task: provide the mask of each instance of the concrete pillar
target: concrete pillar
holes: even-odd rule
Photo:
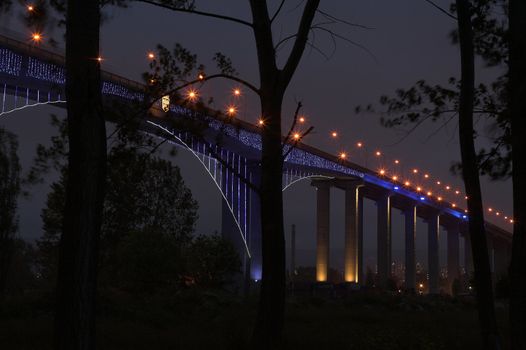
[[[358,282],[365,286],[365,274],[363,260],[363,191],[359,191],[358,196],[358,254]]]
[[[377,254],[378,274],[378,278],[380,286],[385,287],[387,286],[387,282],[391,275],[391,204],[389,194],[377,200]]]
[[[362,269],[359,252],[361,251],[360,241],[360,230],[362,218],[362,206],[359,202],[363,200],[360,194],[360,186],[350,185],[345,188],[345,234],[344,257],[344,278],[345,282],[364,283],[359,279],[360,275],[359,271]]]
[[[417,217],[416,212],[416,206],[412,205],[411,208],[404,211],[405,221],[405,286],[407,290],[416,290],[416,253],[415,249],[416,229],[416,221]]]
[[[439,215],[437,214],[429,218],[428,223],[428,264],[429,286],[429,294],[438,294],[439,290],[439,248],[438,244],[439,238]]]
[[[329,262],[329,245],[330,223],[330,184],[326,182],[317,182],[313,185],[317,187],[317,236],[316,259],[316,280],[319,282],[326,282],[328,278]]]
[[[459,231],[457,226],[453,228],[448,228],[447,233],[447,268],[448,284],[450,292],[453,293],[452,287],[454,281],[459,279],[460,275],[460,269],[459,262],[460,258],[459,253],[460,253],[459,246]]]

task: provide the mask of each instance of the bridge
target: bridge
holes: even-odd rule
[[[471,249],[466,225],[468,213],[457,204],[414,188],[396,178],[388,177],[380,171],[372,170],[300,142],[291,150],[292,144],[285,145],[283,150],[290,151],[285,160],[283,177],[284,191],[299,181],[310,181],[317,194],[317,208],[316,279],[320,282],[327,282],[329,269],[330,209],[330,189],[345,191],[344,281],[351,283],[364,284],[363,243],[363,198],[375,201],[377,205],[377,268],[379,284],[386,285],[391,275],[392,229],[391,223],[392,209],[396,208],[403,212],[405,220],[405,288],[416,289],[416,261],[415,242],[417,217],[424,219],[428,227],[428,281],[430,293],[439,293],[439,230],[442,226],[447,232],[447,273],[449,288],[460,275],[460,239],[464,240],[464,267],[467,272],[472,271]],[[259,198],[246,182],[259,183],[261,142],[260,127],[241,120],[201,112],[170,103],[164,112],[156,112],[144,119],[142,130],[190,151],[206,171],[222,196],[222,233],[232,241],[245,261],[244,272],[257,282],[261,277],[261,244],[259,206]],[[4,118],[22,109],[48,104],[65,107],[64,85],[65,81],[64,56],[0,34],[0,94],[1,104],[0,117]],[[113,101],[128,103],[144,100],[144,85],[108,72],[102,71],[103,100],[108,108]],[[511,233],[486,221],[491,266],[495,276],[506,274],[511,252]],[[175,126],[177,120],[198,120],[207,124],[204,135],[200,137]],[[218,135],[222,135],[221,142],[217,142]]]

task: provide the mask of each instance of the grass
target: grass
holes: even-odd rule
[[[307,297],[289,298],[287,305],[285,333],[286,337],[285,349],[430,349],[481,349],[476,311],[471,301],[462,302],[453,299],[361,294],[356,294],[343,299],[328,299]],[[145,349],[215,349],[246,349],[255,316],[256,299],[245,302],[231,295],[208,293],[190,293],[139,300],[122,294],[110,293],[99,300],[99,314],[97,326],[97,349],[107,350],[120,349],[134,350]],[[51,349],[52,331],[52,306],[40,297],[23,297],[8,301],[0,306],[0,348],[5,349]],[[501,324],[505,324],[506,311],[501,308],[499,314]]]

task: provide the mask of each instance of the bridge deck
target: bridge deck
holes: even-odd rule
[[[299,143],[286,159],[285,169],[298,169],[325,176],[338,177],[350,177],[361,179],[366,185],[364,196],[375,200],[387,193],[392,194],[394,207],[404,209],[408,203],[417,203],[419,207],[419,216],[426,218],[429,213],[439,212],[443,214],[442,224],[447,225],[465,221],[466,217],[462,208],[453,208],[451,203],[440,201],[416,192],[373,171],[303,143]],[[3,96],[17,94],[21,88],[27,89],[25,98],[35,100],[56,98],[64,100],[64,57],[57,53],[37,47],[0,35],[0,76],[3,81]],[[259,159],[261,144],[260,130],[257,126],[239,119],[226,118],[215,111],[195,111],[183,106],[171,105],[168,118],[150,118],[150,124],[144,127],[149,131],[159,133],[159,129],[155,125],[167,128],[171,125],[170,118],[184,118],[190,116],[208,118],[211,130],[207,138],[212,139],[219,133],[227,134],[221,147],[241,154],[249,161],[257,163]],[[120,99],[124,101],[144,100],[145,85],[109,72],[102,71],[103,84],[102,89],[105,97]],[[510,239],[512,234],[487,222],[488,229],[494,234]],[[41,91],[45,91],[45,97],[41,96]]]

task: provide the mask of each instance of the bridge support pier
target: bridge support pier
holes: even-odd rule
[[[364,283],[361,279],[362,262],[363,228],[362,222],[363,218],[363,199],[360,193],[360,186],[355,184],[350,184],[345,187],[345,234],[344,257],[344,278],[345,282]]]
[[[316,282],[325,282],[328,280],[329,262],[330,214],[330,183],[321,181],[313,181],[312,185],[316,187],[317,191],[317,236],[316,259]]]
[[[415,291],[416,285],[416,253],[415,249],[416,229],[416,221],[417,217],[416,213],[417,207],[414,205],[410,205],[412,206],[404,211],[405,221],[405,287],[408,291],[412,290]]]
[[[438,242],[439,238],[439,228],[440,218],[438,214],[433,214],[428,220],[428,263],[429,285],[429,294],[438,294],[439,290],[439,246]]]
[[[381,287],[387,287],[389,278],[391,277],[391,208],[390,195],[388,194],[377,200],[377,253],[378,275],[379,283]]]
[[[458,226],[447,228],[447,266],[448,286],[450,293],[453,294],[453,282],[459,279],[460,272],[459,261],[459,234]]]

